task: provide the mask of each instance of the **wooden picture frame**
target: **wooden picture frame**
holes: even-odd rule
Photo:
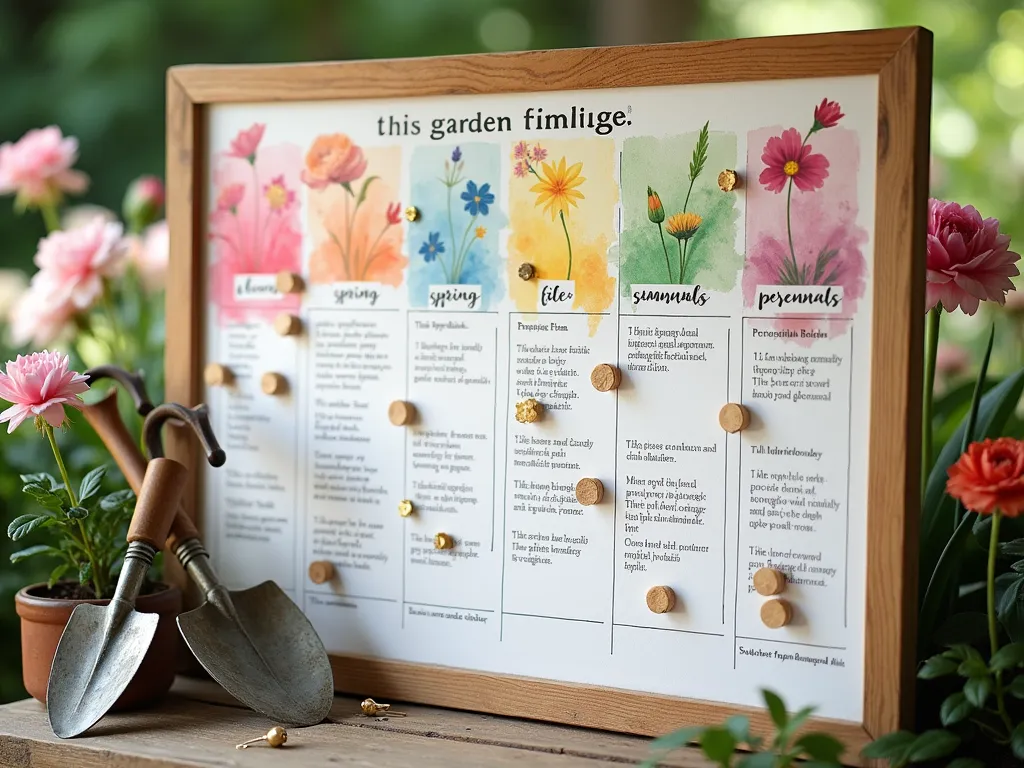
[[[171,259],[167,296],[166,399],[194,405],[202,397],[203,254],[206,203],[205,130],[208,106],[222,103],[397,98],[429,95],[486,94],[864,75],[878,76],[878,138],[875,231],[875,307],[872,349],[868,516],[868,570],[863,723],[811,721],[845,741],[849,761],[871,740],[911,722],[914,680],[919,494],[921,366],[931,75],[931,33],[918,27],[809,36],[399,60],[257,66],[186,66],[169,69],[167,80],[167,166]],[[338,657],[332,659],[336,677],[345,692],[647,735],[659,735],[685,724],[714,723],[737,711],[747,711],[758,732],[772,727],[764,711],[627,691],[366,658]],[[169,435],[169,454],[197,469],[196,448],[182,435]],[[195,481],[187,494],[190,511],[202,523]]]

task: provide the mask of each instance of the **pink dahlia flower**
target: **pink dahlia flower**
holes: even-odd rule
[[[89,181],[87,174],[72,168],[77,159],[78,141],[73,137],[64,137],[59,127],[51,126],[41,129],[31,130],[15,143],[8,142],[0,145],[0,194],[17,194],[19,202],[23,205],[56,204],[64,193],[81,193],[87,189]]]
[[[123,250],[119,246],[123,230],[121,223],[105,221],[101,216],[74,230],[53,232],[41,241],[34,262],[41,271],[32,279],[57,302],[69,302],[78,310],[88,309],[103,292],[103,278],[117,274]]]
[[[6,372],[0,372],[0,398],[12,403],[11,407],[0,413],[0,424],[8,422],[8,435],[29,417],[42,416],[51,427],[60,427],[66,420],[65,406],[81,408],[81,394],[88,389],[87,377],[69,369],[69,357],[56,352],[43,351],[21,356],[6,364]]]
[[[800,133],[793,127],[783,132],[781,136],[769,138],[763,151],[761,158],[767,167],[760,173],[759,182],[770,191],[781,194],[790,178],[800,191],[811,191],[821,188],[828,175],[829,162],[823,154],[813,154],[811,145],[802,143]]]
[[[976,314],[981,300],[990,300],[1002,305],[1008,292],[1015,289],[1010,277],[1020,274],[1016,262],[1021,258],[1018,253],[1009,250],[1010,236],[999,233],[999,221],[994,218],[983,219],[974,207],[930,199],[927,244],[927,278],[926,309],[930,310],[940,303],[948,313],[959,307],[967,315]]]
[[[814,110],[815,129],[830,128],[838,124],[841,118],[845,116],[837,102],[824,99]]]
[[[10,332],[13,343],[19,347],[30,343],[35,346],[44,346],[58,339],[68,327],[74,317],[75,309],[69,301],[61,299],[54,294],[53,290],[38,279],[33,279],[29,289],[21,295],[11,309],[10,316]]]
[[[252,162],[265,131],[265,124],[259,123],[254,123],[250,128],[240,131],[234,140],[231,141],[230,146],[229,155],[248,160]]]

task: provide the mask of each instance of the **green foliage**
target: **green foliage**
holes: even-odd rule
[[[697,726],[682,728],[652,742],[651,747],[653,755],[643,766],[652,768],[669,752],[696,741],[708,759],[725,768],[786,768],[797,765],[818,768],[840,765],[839,759],[845,750],[842,743],[826,733],[807,732],[794,739],[814,710],[806,707],[790,716],[782,699],[772,691],[762,690],[762,697],[775,730],[770,742],[751,734],[749,718],[735,714],[719,726]],[[736,749],[746,749],[750,754],[737,756]]]

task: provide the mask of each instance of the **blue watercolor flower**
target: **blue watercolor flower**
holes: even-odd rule
[[[489,205],[493,204],[495,199],[494,195],[489,192],[490,183],[485,183],[478,188],[474,181],[468,181],[466,189],[460,196],[462,200],[467,202],[464,209],[469,212],[472,216],[481,215],[486,216],[489,212]]]
[[[444,243],[440,240],[440,232],[429,232],[428,241],[423,242],[418,252],[424,256],[425,263],[434,261],[439,253],[445,253]]]
[[[451,155],[451,160],[456,163],[461,160],[462,154],[460,147],[456,146]]]

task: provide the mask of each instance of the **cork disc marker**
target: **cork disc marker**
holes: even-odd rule
[[[583,478],[577,482],[575,489],[575,494],[579,503],[584,506],[589,506],[598,504],[602,501],[604,493],[603,483],[598,478]]]
[[[389,421],[396,426],[403,426],[411,424],[415,420],[416,414],[416,410],[414,405],[408,402],[400,400],[396,400],[389,405],[388,414]]]
[[[264,393],[268,395],[281,395],[286,393],[288,389],[288,383],[286,378],[281,374],[274,372],[267,372],[261,378],[261,388]]]
[[[288,313],[281,313],[274,319],[274,329],[277,334],[283,336],[292,336],[300,334],[302,330],[302,321],[298,316]]]
[[[722,407],[719,413],[719,421],[720,425],[726,432],[733,433],[739,432],[747,428],[750,423],[750,412],[745,406],[735,403],[728,403]]]
[[[674,591],[671,587],[658,585],[650,588],[646,594],[646,604],[651,612],[659,614],[663,614],[672,611],[675,606],[676,598]]]
[[[767,601],[761,606],[760,615],[763,624],[770,629],[778,629],[783,627],[790,623],[792,619],[792,608],[789,602],[781,598],[774,598]]]
[[[314,584],[323,584],[329,582],[335,575],[335,568],[332,562],[326,561],[315,561],[309,564],[308,572],[309,578]]]
[[[230,368],[224,365],[217,363],[211,363],[204,367],[204,381],[207,386],[214,387],[228,386],[234,382],[234,375]]]
[[[278,273],[275,281],[277,292],[285,294],[301,293],[304,289],[305,285],[302,277],[298,274],[286,270]]]
[[[610,364],[602,363],[593,368],[590,379],[593,387],[597,390],[603,392],[607,392],[618,388],[621,382],[621,372],[619,368]]]
[[[753,585],[757,593],[763,596],[773,596],[782,593],[786,587],[786,578],[784,573],[776,569],[768,567],[764,567],[757,570],[753,577]]]

